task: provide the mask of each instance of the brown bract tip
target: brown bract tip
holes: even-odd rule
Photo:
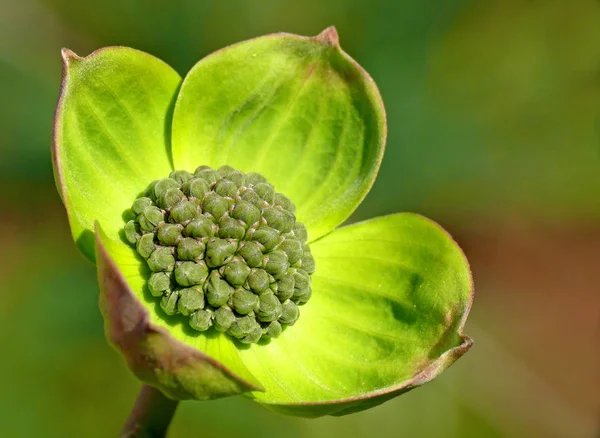
[[[61,54],[63,61],[65,65],[69,65],[71,62],[80,60],[83,58],[79,57],[76,53],[67,48],[62,48],[61,50]]]
[[[323,31],[314,38],[323,44],[331,46],[338,47],[339,45],[339,37],[335,26],[330,26]]]

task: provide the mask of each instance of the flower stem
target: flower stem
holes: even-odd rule
[[[179,402],[168,398],[161,392],[157,389],[148,385],[143,385],[138,396],[134,406],[120,435],[121,438],[164,438]]]

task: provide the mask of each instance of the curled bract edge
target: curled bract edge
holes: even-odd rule
[[[170,398],[180,400],[189,399],[206,400],[238,394],[249,391],[264,390],[259,383],[245,380],[214,359],[174,338],[166,329],[155,325],[150,322],[148,311],[132,292],[123,276],[105,248],[100,237],[101,229],[96,222],[96,260],[100,291],[99,305],[105,324],[105,334],[110,343],[123,354],[130,369],[142,381],[158,388]]]

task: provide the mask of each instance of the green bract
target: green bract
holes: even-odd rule
[[[434,222],[414,214],[395,214],[340,228],[371,188],[382,158],[386,132],[385,112],[378,90],[369,75],[340,48],[334,27],[313,38],[278,33],[230,46],[203,59],[183,79],[167,65],[145,53],[123,47],[102,48],[84,59],[65,49],[63,84],[56,114],[53,153],[56,182],[67,211],[74,240],[87,258],[96,263],[100,287],[100,302],[108,340],[122,352],[134,374],[172,398],[203,400],[243,393],[270,408],[299,416],[341,415],[369,408],[433,379],[471,347],[471,340],[461,333],[472,302],[472,282],[467,260],[450,236]],[[239,239],[246,223],[256,219],[255,203],[261,198],[273,208],[260,214],[267,223],[255,229],[251,239]],[[246,346],[233,338],[257,334],[257,314],[267,322],[260,331],[271,339]],[[226,200],[241,186],[244,174],[253,187],[232,210]],[[194,205],[185,203],[202,196],[204,210],[220,218],[218,224],[203,215],[194,215]],[[215,169],[228,165],[228,182],[219,183]],[[299,238],[284,244],[279,239],[282,227]],[[300,317],[292,300],[304,303],[313,292]],[[146,187],[155,180],[154,199],[147,199]],[[296,264],[305,267],[290,274],[283,268]],[[174,274],[179,276],[181,287],[171,288]],[[222,262],[245,261],[221,270]],[[188,178],[199,165],[202,178]],[[269,285],[279,276],[276,290]]]

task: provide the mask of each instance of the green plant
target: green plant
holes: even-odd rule
[[[472,302],[472,280],[466,258],[450,236],[434,222],[415,214],[395,214],[336,229],[352,213],[373,185],[382,157],[387,129],[382,101],[373,80],[340,48],[335,28],[329,28],[315,38],[275,34],[240,43],[217,52],[200,61],[183,80],[172,68],[146,53],[123,47],[102,48],[84,59],[65,49],[63,84],[56,114],[53,154],[55,176],[77,246],[97,266],[100,289],[100,302],[108,340],[123,354],[135,375],[147,384],[127,429],[165,429],[176,406],[166,400],[209,399],[242,393],[273,410],[301,416],[343,415],[372,407],[433,379],[471,347],[472,341],[461,332]],[[283,313],[278,307],[274,317],[260,317],[259,299],[266,293],[276,296],[296,273],[294,294],[302,294],[300,316],[293,326],[268,332]],[[236,216],[234,209],[264,180],[281,195],[267,194],[256,200],[261,216]],[[259,240],[262,260],[253,266],[241,252],[256,230],[276,229],[273,246]],[[227,336],[211,327],[220,305],[250,325]],[[213,276],[227,291],[227,300],[218,305],[206,298]],[[209,234],[193,234],[186,226],[201,215],[215,226]],[[249,270],[267,271],[269,289],[248,286]],[[217,262],[208,262],[209,246],[218,240],[231,249]],[[251,300],[248,316],[231,302],[234,287]],[[192,255],[177,255],[183,238],[202,248]],[[207,205],[208,195],[225,201],[222,210]],[[293,256],[282,242],[296,244],[299,255]],[[186,260],[193,273],[174,272]],[[225,273],[235,262],[239,269],[233,277]],[[199,195],[190,186],[192,180],[202,189]],[[217,188],[220,180],[234,191]],[[279,305],[293,298],[278,296]],[[267,263],[277,259],[279,264],[268,269]]]

